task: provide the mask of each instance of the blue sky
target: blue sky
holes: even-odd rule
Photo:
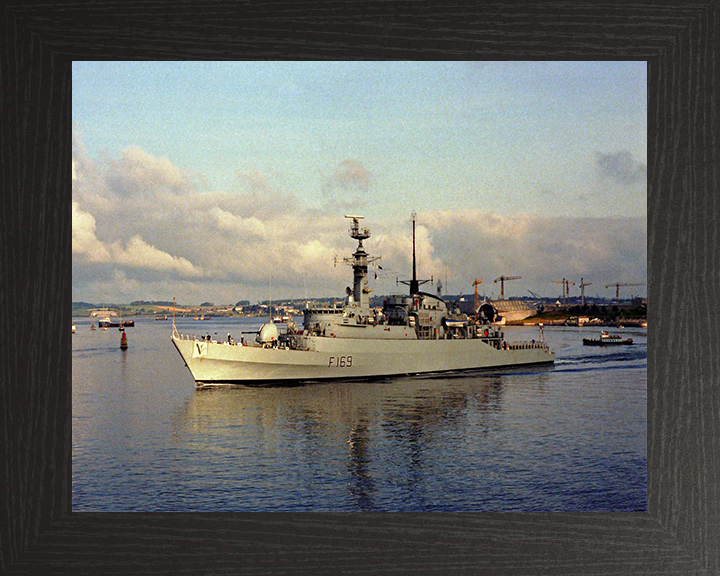
[[[472,279],[522,274],[524,280],[511,295],[527,295],[527,289],[550,295],[560,291],[554,277],[592,278],[600,295],[611,295],[601,284],[647,281],[647,75],[645,62],[77,62],[73,63],[73,300],[114,301],[176,297],[180,300],[229,302],[266,298],[271,281],[278,297],[342,294],[351,272],[332,265],[332,257],[353,252],[343,215],[349,211],[362,213],[375,236],[366,245],[402,277],[407,275],[409,215],[415,209],[426,245],[421,249],[427,276],[449,276],[451,292],[470,292]],[[395,291],[394,276],[378,279],[379,293]],[[490,280],[485,287],[489,295],[498,288]],[[646,294],[646,287],[632,287],[633,294]]]

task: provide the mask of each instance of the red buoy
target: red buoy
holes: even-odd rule
[[[122,333],[120,345],[121,349],[126,349],[129,347],[128,346],[126,334],[124,331]]]

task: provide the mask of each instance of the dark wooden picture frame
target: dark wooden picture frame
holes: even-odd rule
[[[358,1],[301,3],[159,0],[137,3],[101,0],[93,3],[29,3],[7,0],[0,5],[0,188],[4,192],[0,224],[0,451],[0,572],[11,574],[321,574],[432,573],[505,574],[720,574],[720,338],[715,311],[720,283],[719,171],[720,19],[717,0],[670,3],[655,1],[564,2],[372,3]],[[648,511],[644,513],[333,514],[321,513],[231,514],[96,514],[71,512],[71,154],[71,61],[95,59],[286,59],[296,59],[645,60],[649,70],[648,213],[649,284],[648,431]]]

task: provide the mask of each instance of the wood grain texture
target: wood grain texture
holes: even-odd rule
[[[10,574],[506,574],[519,575],[720,574],[720,342],[717,319],[720,251],[718,191],[719,39],[718,0],[682,2],[452,2],[433,5],[425,1],[377,3],[338,1],[291,4],[273,2],[99,1],[90,2],[40,3],[0,3],[0,181],[4,202],[0,215],[0,464],[0,572]],[[70,111],[72,59],[168,59],[633,59],[649,61],[649,208],[648,513],[615,514],[71,514],[71,500],[71,213],[70,198],[71,124]]]

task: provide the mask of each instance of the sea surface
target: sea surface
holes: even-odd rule
[[[129,348],[121,351],[119,329],[90,330],[90,318],[75,318],[76,332],[72,337],[73,449],[72,507],[74,511],[453,511],[645,511],[647,499],[647,328],[622,328],[616,331],[635,340],[633,346],[583,347],[582,337],[599,337],[599,327],[544,327],[545,338],[557,354],[553,367],[498,369],[437,377],[397,377],[368,382],[333,382],[284,387],[232,386],[199,390],[170,340],[172,322],[141,318],[126,330]],[[209,334],[221,339],[259,329],[262,318],[196,320],[177,318],[178,329],[184,333]],[[505,327],[507,340],[538,339],[536,327]]]

